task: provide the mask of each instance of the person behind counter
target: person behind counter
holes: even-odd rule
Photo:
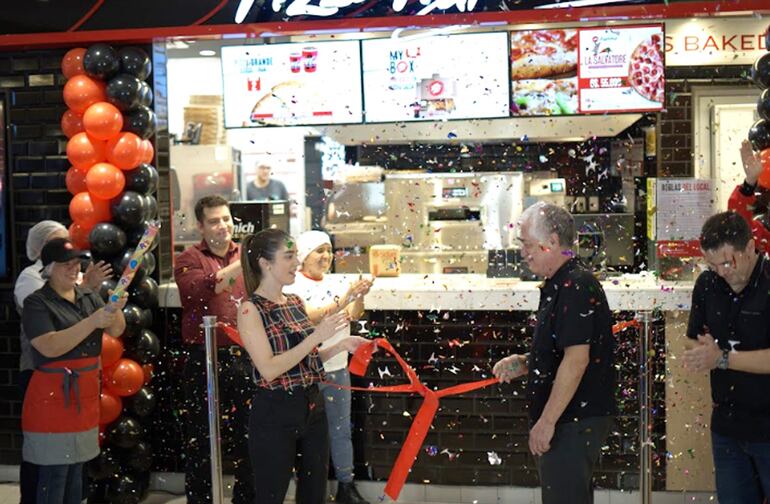
[[[237,303],[244,295],[239,246],[232,241],[233,223],[228,202],[219,195],[202,197],[195,205],[197,228],[202,237],[201,242],[187,249],[176,258],[174,273],[182,304],[182,339],[187,355],[183,373],[185,444],[185,487],[188,504],[211,503],[211,477],[204,333],[201,327],[204,315],[218,316],[216,321],[232,325],[236,324]],[[222,436],[234,459],[235,479],[232,502],[236,504],[251,504],[255,497],[254,481],[245,440],[250,400],[254,389],[249,358],[239,346],[233,344],[221,330],[217,328],[218,370],[220,411],[224,413],[222,420]]]
[[[603,288],[596,278],[579,264],[571,249],[575,239],[573,217],[563,208],[540,202],[526,209],[519,220],[522,252],[530,270],[546,279],[541,289],[537,320],[530,352],[527,356],[514,354],[497,362],[492,372],[503,383],[527,374],[527,393],[530,428],[529,449],[536,457],[544,504],[587,504],[593,502],[592,474],[602,446],[608,435],[617,411],[614,397],[615,381],[613,362],[614,345],[611,315]]]
[[[750,228],[744,218],[734,212],[722,212],[709,218],[702,227],[700,243],[709,270],[700,274],[694,286],[687,336],[697,341],[693,347],[683,353],[685,368],[698,373],[709,371],[713,407],[710,425],[718,500],[720,504],[761,502],[770,495],[770,396],[767,392],[770,386],[770,259],[757,253]]]
[[[19,275],[14,286],[14,300],[17,311],[21,317],[23,311],[24,303],[27,297],[44,286],[45,281],[41,275],[42,263],[40,256],[43,246],[54,238],[69,238],[68,229],[58,222],[50,220],[45,220],[36,224],[28,231],[26,241],[26,253],[28,260],[33,263],[24,269]],[[28,339],[24,335],[22,326],[20,333],[20,368],[19,381],[20,397],[23,399],[34,369],[33,351]],[[34,504],[37,492],[37,466],[29,462],[23,461],[20,465],[20,484],[21,504]],[[111,266],[103,261],[96,264],[90,262],[82,279],[82,285],[96,291],[103,280],[109,277],[112,272]]]
[[[746,219],[750,227],[755,246],[762,254],[770,251],[770,230],[762,220],[754,219],[754,212],[758,202],[756,191],[759,177],[763,170],[758,154],[753,152],[751,145],[748,140],[744,140],[741,145],[741,156],[745,177],[744,183],[735,187],[728,200],[728,209],[736,212]],[[768,219],[768,209],[765,208],[765,219]]]
[[[314,324],[320,322],[325,315],[345,311],[351,320],[358,320],[364,312],[364,297],[372,286],[371,280],[361,279],[352,283],[333,279],[326,275],[332,266],[332,248],[329,235],[321,231],[306,231],[297,238],[297,255],[301,273],[293,284],[283,291],[297,294],[302,298],[309,319]],[[327,419],[332,461],[338,483],[335,502],[339,504],[369,504],[358,491],[354,483],[353,450],[351,428],[351,391],[327,385],[321,385]],[[324,362],[327,383],[332,383],[346,387],[350,387],[350,376],[347,369],[348,361],[346,354],[341,352]],[[349,324],[319,347],[325,349],[333,346],[351,334]]]
[[[322,504],[326,502],[326,486],[329,452],[328,429],[323,398],[317,385],[325,379],[323,363],[344,351],[352,353],[367,340],[357,336],[344,337],[337,344],[318,349],[320,345],[350,325],[348,315],[344,310],[324,317],[313,327],[300,297],[294,294],[284,294],[284,288],[294,282],[299,264],[295,242],[287,233],[276,229],[268,229],[246,237],[243,242],[241,263],[248,298],[241,305],[238,315],[238,330],[254,365],[258,388],[254,395],[249,422],[248,446],[253,464],[258,504],[282,504],[294,469],[297,477],[296,503],[301,504]]]
[[[265,163],[257,163],[256,168],[256,177],[252,182],[248,184],[246,192],[246,200],[251,201],[284,200],[289,200],[288,192],[285,186],[281,181],[271,178],[271,166]]]
[[[128,296],[106,306],[98,294],[77,285],[82,259],[89,257],[85,251],[77,250],[66,238],[55,238],[47,242],[41,253],[42,275],[46,280],[44,286],[26,298],[22,314],[24,334],[31,344],[35,369],[27,388],[22,408],[23,460],[38,465],[37,504],[80,504],[83,497],[83,464],[99,455],[98,432],[100,397],[100,357],[103,331],[118,337],[125,330],[125,322],[122,311]]]

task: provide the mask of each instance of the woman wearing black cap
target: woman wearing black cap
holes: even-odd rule
[[[98,440],[100,355],[103,330],[112,335],[120,335],[125,327],[122,309],[126,302],[125,296],[115,303],[105,306],[99,295],[77,285],[81,259],[88,256],[85,252],[74,248],[69,239],[58,238],[48,241],[41,252],[42,274],[46,284],[27,298],[23,308],[22,321],[25,336],[31,343],[35,368],[24,399],[22,414],[22,429],[24,434],[23,460],[39,465],[37,504],[79,504],[82,499],[82,465],[99,454]]]

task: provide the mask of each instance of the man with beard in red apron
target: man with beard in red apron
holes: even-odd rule
[[[127,298],[106,307],[98,294],[77,285],[82,259],[87,258],[86,252],[76,249],[68,239],[57,238],[48,242],[41,251],[42,275],[47,281],[43,287],[29,296],[24,304],[22,320],[25,335],[31,343],[35,368],[24,398],[22,414],[22,429],[24,434],[23,459],[39,466],[37,504],[79,504],[83,498],[82,473],[84,463],[99,455],[98,434],[100,383],[100,356],[103,331],[116,336],[121,335],[126,326],[122,311]]]

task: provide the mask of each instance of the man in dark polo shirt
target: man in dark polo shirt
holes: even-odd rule
[[[711,431],[718,500],[720,504],[757,503],[770,496],[770,260],[756,251],[750,227],[743,217],[733,212],[723,212],[710,217],[703,226],[700,243],[709,270],[700,274],[694,287],[687,336],[697,341],[693,348],[684,352],[684,366],[695,372],[709,371],[713,404]]]
[[[538,202],[521,213],[519,236],[523,256],[532,272],[544,277],[531,349],[528,355],[511,355],[498,362],[492,371],[503,382],[528,374],[527,393],[530,426],[529,449],[536,457],[544,504],[587,504],[593,502],[592,474],[602,446],[608,435],[617,410],[614,397],[615,379],[613,363],[614,343],[610,310],[602,286],[591,273],[579,264],[573,255],[574,227],[572,216],[563,208]]]
[[[202,236],[202,241],[181,253],[176,259],[174,273],[182,305],[182,339],[188,350],[182,383],[185,399],[185,484],[188,504],[212,503],[204,335],[201,325],[205,315],[217,315],[217,321],[236,326],[238,303],[245,295],[241,272],[239,245],[232,242],[233,224],[228,202],[220,196],[207,196],[196,202],[195,209],[198,229]],[[229,340],[225,334],[218,330],[217,338],[219,373],[219,392],[222,433],[232,454],[235,466],[235,484],[232,503],[237,504],[253,503],[255,495],[254,482],[247,450],[246,436],[250,401],[254,391],[252,367],[248,354]]]

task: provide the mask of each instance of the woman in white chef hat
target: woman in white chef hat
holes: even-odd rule
[[[364,298],[371,288],[372,280],[360,279],[353,282],[327,275],[331,267],[333,256],[330,238],[324,231],[306,231],[297,238],[298,259],[300,263],[300,272],[294,284],[287,286],[286,291],[297,294],[303,299],[308,317],[316,325],[324,316],[345,310],[351,320],[357,320],[364,313]],[[328,424],[332,460],[338,484],[336,499],[337,504],[368,504],[358,491],[353,481],[353,450],[351,436],[351,391],[326,385],[322,387]],[[324,362],[327,381],[344,386],[350,386],[350,377],[347,369],[348,357],[345,351]],[[348,325],[325,343],[321,346],[332,346],[351,333]]]

